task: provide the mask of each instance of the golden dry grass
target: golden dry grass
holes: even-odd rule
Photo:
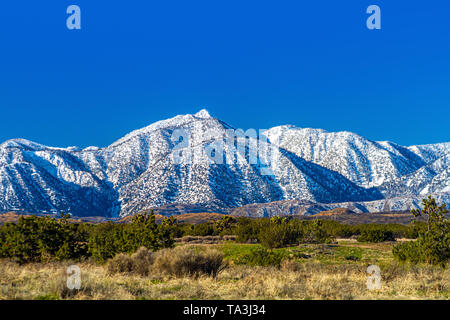
[[[78,291],[68,290],[66,285],[67,277],[65,272],[70,263],[66,262],[39,264],[29,264],[21,266],[8,260],[0,260],[0,299],[212,299],[449,299],[450,271],[426,266],[408,267],[392,263],[382,265],[382,285],[380,290],[369,291],[366,286],[367,276],[367,263],[335,264],[322,263],[318,261],[295,261],[291,263],[283,263],[280,269],[272,267],[253,267],[232,264],[215,278],[203,276],[197,278],[185,277],[172,277],[153,269],[147,277],[129,274],[109,275],[106,267],[88,262],[77,263],[81,270],[82,288]]]

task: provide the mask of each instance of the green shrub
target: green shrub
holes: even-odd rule
[[[127,253],[132,254],[142,247],[155,251],[161,248],[165,248],[172,247],[174,243],[173,234],[172,230],[165,225],[158,226],[155,221],[155,217],[153,213],[149,214],[144,213],[133,216],[132,223],[128,224],[115,224],[111,222],[100,224],[94,227],[89,238],[89,251],[96,262],[103,263],[109,259],[114,257],[117,253]]]
[[[301,241],[303,243],[330,243],[334,241],[334,237],[327,230],[324,226],[324,222],[320,220],[314,220],[312,221],[304,221],[302,224],[302,231],[303,229]]]
[[[258,220],[245,217],[239,217],[235,230],[235,234],[237,235],[237,241],[242,243],[246,243],[251,241],[255,241],[258,239],[258,235],[261,229],[261,225],[263,224],[267,225],[268,224],[266,219],[258,219]]]
[[[272,266],[279,267],[284,258],[286,258],[286,254],[282,251],[272,250],[262,247],[258,246],[259,247],[252,248],[249,252],[244,254],[236,259],[235,263],[237,264],[255,266]]]
[[[345,255],[345,259],[351,261],[357,261],[361,260],[361,257],[360,257],[356,255],[351,255],[352,254],[348,255]]]
[[[408,261],[415,264],[422,262],[434,265],[446,266],[450,259],[450,238],[448,235],[444,237],[427,232],[419,237],[417,241],[401,243],[393,247],[393,254],[396,259],[403,262]]]
[[[180,224],[174,216],[169,216],[171,217],[166,217],[162,219],[161,224],[161,229],[170,234],[172,238],[178,238],[182,237],[185,233],[184,224]]]
[[[203,223],[195,225],[190,225],[187,229],[186,234],[192,236],[206,236],[215,235],[217,234],[213,223],[207,222],[208,223]]]
[[[271,222],[266,228],[262,229],[258,235],[258,239],[261,244],[266,247],[270,249],[275,248],[279,248],[294,244],[298,242],[298,240],[301,236],[301,231],[295,225],[284,222],[278,223]]]
[[[259,219],[239,218],[235,230],[238,242],[247,242],[255,239],[267,248],[279,248],[300,243],[329,243],[333,241],[334,237],[330,227],[327,221],[324,222],[319,220],[307,221],[302,221],[294,219],[290,217],[273,217],[270,219],[265,218]]]
[[[415,242],[411,241],[407,241],[409,242],[403,242],[398,244],[394,246],[392,251],[395,258],[400,261],[409,261],[413,263],[418,263],[425,260],[419,246]]]
[[[72,259],[79,259],[88,255],[87,238],[88,238],[89,226],[67,222],[67,215],[59,219],[44,217],[30,216],[32,217],[20,217],[17,223],[7,223],[0,227],[0,257],[10,258],[20,263],[48,261],[53,259],[57,260]]]
[[[333,237],[349,238],[353,236],[359,236],[365,231],[375,229],[381,230],[388,231],[393,233],[394,238],[401,238],[416,239],[420,233],[426,230],[426,225],[421,222],[415,222],[409,225],[395,224],[365,224],[349,225],[330,220],[321,220],[323,228],[327,233]]]
[[[376,243],[388,241],[395,241],[395,239],[394,235],[392,231],[385,230],[380,228],[375,228],[377,229],[371,229],[363,230],[362,229],[361,234],[357,239],[357,241],[362,242],[369,242]]]
[[[215,233],[216,233],[220,235],[228,235],[233,233],[234,225],[235,225],[237,221],[233,218],[230,216],[224,216],[220,219],[215,221],[214,224]]]
[[[427,227],[425,223],[421,222],[417,222],[413,221],[413,223],[411,223],[405,231],[405,232],[400,235],[399,236],[409,239],[416,239],[427,230]]]
[[[412,210],[415,217],[424,216],[427,218],[427,230],[419,235],[417,241],[413,242],[402,243],[393,247],[393,254],[396,259],[400,261],[408,261],[414,263],[424,262],[430,264],[445,267],[450,260],[450,221],[446,217],[447,210],[445,204],[438,206],[435,199],[430,197],[422,200],[423,210]]]
[[[107,222],[95,226],[92,231],[89,238],[89,251],[95,261],[102,263],[109,259],[114,257],[118,253],[129,252],[130,248],[127,248],[124,244],[124,230],[127,226],[123,224],[117,225],[111,222]]]

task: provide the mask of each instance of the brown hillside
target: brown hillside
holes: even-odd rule
[[[337,215],[352,214],[356,214],[354,211],[350,210],[347,208],[336,208],[336,209],[325,211],[323,211],[315,215],[316,216],[330,216]]]
[[[205,213],[188,213],[174,216],[180,224],[181,223],[194,224],[198,224],[211,221],[212,220],[217,220],[221,219],[224,215],[225,214],[203,212]],[[132,216],[127,216],[117,221],[119,222],[117,223],[130,223],[132,219]],[[158,224],[163,218],[164,220],[165,216],[159,214],[155,214],[156,220]]]

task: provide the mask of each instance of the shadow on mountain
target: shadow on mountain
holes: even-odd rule
[[[286,157],[302,172],[310,178],[307,180],[308,188],[315,198],[314,200],[321,203],[346,202],[349,201],[370,201],[384,199],[383,194],[375,187],[367,189],[357,185],[339,173],[308,161],[301,158],[283,148],[279,148],[280,152]],[[318,190],[318,186],[321,188]]]

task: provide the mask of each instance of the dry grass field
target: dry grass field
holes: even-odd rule
[[[7,260],[0,260],[0,299],[199,299],[374,299],[450,299],[450,271],[423,265],[416,266],[400,265],[393,261],[391,251],[392,243],[370,244],[355,243],[347,240],[340,240],[338,245],[302,245],[281,249],[290,259],[282,261],[280,268],[269,266],[249,266],[235,263],[240,256],[256,245],[236,244],[232,242],[209,245],[194,245],[199,248],[213,248],[222,252],[229,265],[215,278],[204,276],[195,277],[189,276],[174,277],[152,268],[147,276],[142,276],[126,273],[110,275],[106,267],[89,261],[76,263],[81,269],[82,288],[77,291],[68,290],[66,270],[71,263],[67,262],[60,262],[28,264],[22,266]],[[367,267],[373,263],[381,268],[381,288],[377,290],[369,290],[365,284],[368,278]]]

